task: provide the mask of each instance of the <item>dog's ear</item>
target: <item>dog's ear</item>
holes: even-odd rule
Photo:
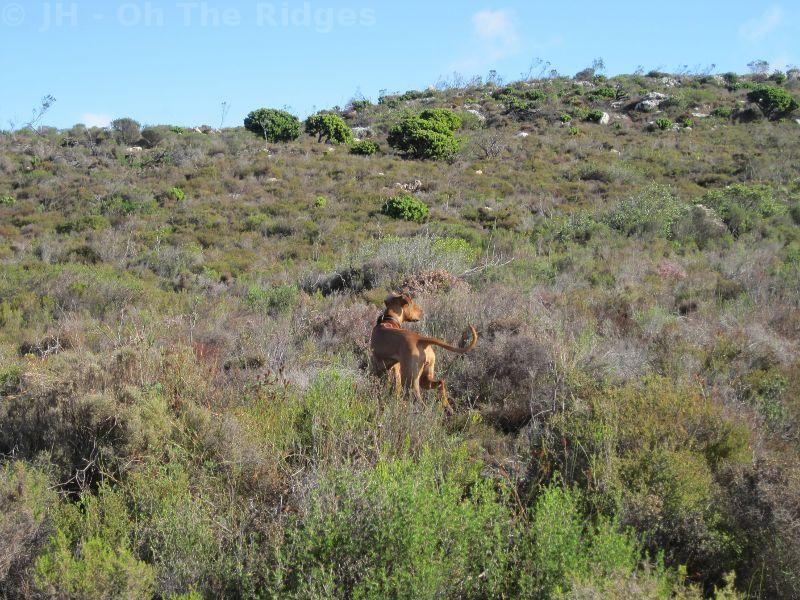
[[[395,293],[390,293],[386,298],[384,302],[387,307],[388,307],[393,303],[397,301],[400,297],[399,294]]]

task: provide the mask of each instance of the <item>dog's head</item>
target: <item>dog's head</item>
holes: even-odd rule
[[[423,315],[423,311],[408,294],[400,293],[389,294],[385,301],[387,308],[398,314],[402,314],[403,321],[412,322],[416,322],[420,321]]]

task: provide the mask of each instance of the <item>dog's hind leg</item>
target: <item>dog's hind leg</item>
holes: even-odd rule
[[[427,349],[425,354],[426,362],[420,380],[421,387],[426,390],[440,389],[442,407],[448,412],[452,412],[449,402],[445,382],[442,380],[436,380],[435,375],[435,365],[436,359],[435,354],[431,349]]]

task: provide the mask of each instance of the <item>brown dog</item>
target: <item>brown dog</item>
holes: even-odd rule
[[[395,389],[399,393],[403,390],[412,394],[417,399],[421,399],[423,389],[428,390],[436,388],[440,389],[443,407],[449,408],[446,387],[444,381],[435,379],[434,373],[436,358],[433,346],[437,346],[459,354],[466,354],[476,347],[478,337],[475,327],[468,325],[472,335],[471,343],[466,348],[458,348],[437,339],[423,336],[402,327],[404,322],[417,322],[422,318],[423,312],[414,302],[412,298],[405,294],[392,294],[385,300],[386,308],[373,329],[370,342],[373,372],[377,375],[388,373],[394,379]]]

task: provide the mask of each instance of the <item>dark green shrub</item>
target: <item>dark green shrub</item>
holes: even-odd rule
[[[797,109],[800,105],[796,99],[787,91],[781,88],[765,85],[760,85],[747,94],[748,100],[758,105],[767,118],[776,119],[785,116]]]
[[[617,89],[612,87],[600,87],[591,91],[589,95],[591,99],[595,100],[606,99],[616,99],[618,94]]]
[[[775,71],[771,76],[770,74],[769,80],[774,82],[779,85],[783,85],[788,79],[788,77],[785,72],[779,71]]]
[[[122,118],[112,121],[111,126],[117,137],[120,142],[129,145],[136,144],[141,138],[141,125],[136,121],[129,118]]]
[[[355,155],[368,156],[376,154],[379,150],[378,144],[370,140],[362,140],[352,144],[350,148],[350,153]]]
[[[564,113],[560,117],[560,121],[563,123],[567,123],[571,121],[573,117],[569,114]]]
[[[244,121],[244,125],[247,130],[263,137],[266,141],[274,143],[291,141],[297,139],[300,135],[300,121],[293,115],[283,110],[262,108],[251,112]]]
[[[670,119],[662,117],[656,120],[655,123],[656,127],[662,131],[672,129],[674,125]]]
[[[730,119],[734,113],[734,109],[732,107],[725,106],[721,107],[718,107],[713,110],[712,114],[717,117],[725,119]]]
[[[72,232],[97,231],[106,229],[111,226],[109,222],[105,217],[98,215],[87,215],[82,217],[78,217],[56,225],[56,232],[62,234],[67,234]]]
[[[429,213],[429,208],[425,203],[409,195],[404,195],[388,199],[382,207],[382,213],[393,218],[411,221],[420,222],[426,219]]]
[[[149,127],[142,130],[141,134],[141,138],[145,143],[148,148],[155,148],[164,139],[165,135],[163,131],[159,129],[151,127]]]
[[[458,151],[460,147],[460,141],[454,135],[454,131],[461,126],[461,120],[454,112],[442,109],[434,109],[423,112],[418,116],[408,116],[404,118],[396,125],[391,128],[388,138],[389,144],[411,158],[442,160],[452,158]]]
[[[352,132],[345,122],[340,116],[328,113],[311,116],[307,119],[305,125],[306,134],[318,136],[318,142],[322,142],[338,144],[346,144],[351,142],[353,138]]]
[[[354,110],[358,112],[362,112],[366,110],[372,106],[372,102],[367,99],[361,99],[357,100],[352,100],[350,107]]]
[[[603,116],[603,111],[597,110],[590,110],[587,114],[585,120],[591,122],[598,123],[602,120]]]

